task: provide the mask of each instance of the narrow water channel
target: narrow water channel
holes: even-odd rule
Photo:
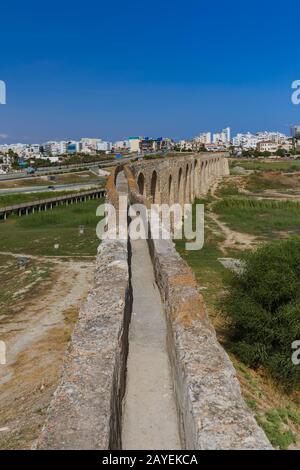
[[[135,449],[159,449],[164,450],[181,448],[178,427],[178,421],[169,360],[166,345],[166,322],[159,291],[155,281],[152,263],[146,240],[131,240],[132,257],[131,261],[133,301],[133,310],[129,333],[129,351],[127,365],[126,392],[124,399],[122,435],[122,445],[124,450]],[[121,192],[126,191],[126,180],[122,172],[117,178],[117,189]]]

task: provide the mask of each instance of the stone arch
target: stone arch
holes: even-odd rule
[[[206,193],[207,193],[209,186],[209,162],[210,161],[206,160],[205,167],[204,175],[205,181],[205,186],[204,184],[205,192]]]
[[[189,203],[190,199],[190,185],[189,170],[189,166],[187,163],[185,170],[184,187],[184,202]]]
[[[199,180],[198,176],[199,168],[198,160],[196,159],[195,159],[193,167],[193,195],[192,193],[193,198],[196,197],[198,197],[199,193]]]
[[[174,187],[172,175],[170,173],[168,181],[168,201],[170,206],[174,204],[175,200],[174,195]]]
[[[151,177],[150,189],[150,193],[152,198],[153,203],[159,203],[159,186],[158,181],[157,172],[154,170]]]
[[[139,189],[139,193],[143,195],[145,195],[145,178],[143,173],[141,173],[138,175],[137,184]]]
[[[204,166],[205,164],[202,160],[201,163],[199,161],[199,166],[197,180],[197,192],[196,194],[199,198],[202,193],[203,195],[204,187],[205,180],[204,175]]]
[[[178,174],[178,201],[183,207],[184,201],[184,180],[183,171],[181,167],[180,168]]]

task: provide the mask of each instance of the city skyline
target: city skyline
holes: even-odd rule
[[[233,132],[231,126],[209,129],[201,129],[193,135],[176,138],[171,135],[165,136],[164,134],[162,138],[170,138],[175,142],[179,142],[182,140],[194,140],[204,135],[210,134],[212,140],[214,136],[218,136],[228,129],[230,138],[226,140],[232,141],[240,135],[244,135],[248,134],[254,136],[258,134],[269,133],[269,134],[276,133],[280,133],[288,138],[292,138],[292,129],[300,126],[294,125],[289,128],[288,132],[283,132],[279,129],[257,129],[254,131],[247,129],[244,131],[239,131]],[[116,142],[127,141],[130,139],[130,135],[125,136],[116,136],[116,138],[110,139],[107,136],[99,135],[99,131],[97,134],[87,133],[84,138],[81,132],[77,138],[73,137],[65,137],[57,139],[53,138],[47,138],[43,140],[26,142],[26,139],[22,141],[9,141],[8,135],[0,134],[0,148],[3,146],[8,146],[20,144],[23,145],[34,145],[39,144],[41,145],[54,142],[78,142],[85,139],[97,140],[114,144]],[[132,132],[131,135],[139,135],[140,138],[154,138],[154,136],[144,132],[140,134]],[[156,138],[160,134],[156,133]]]
[[[238,1],[210,3],[191,0],[183,6],[179,1],[153,2],[141,17],[141,2],[132,1],[129,5],[119,1],[110,6],[89,1],[75,7],[68,1],[62,5],[55,1],[42,8],[32,0],[18,7],[17,18],[13,5],[2,5],[2,23],[0,37],[2,43],[0,77],[7,84],[7,104],[0,107],[0,142],[60,140],[69,136],[76,140],[82,135],[104,135],[110,140],[131,135],[133,128],[138,135],[147,130],[148,135],[171,135],[176,139],[193,137],[200,129],[222,128],[224,123],[229,122],[233,133],[275,129],[288,134],[290,126],[300,121],[300,107],[291,103],[291,83],[299,78],[300,72],[295,60],[297,56],[299,3],[292,1],[288,9],[271,8],[271,3],[255,1],[241,9]],[[14,24],[14,34],[10,33]]]

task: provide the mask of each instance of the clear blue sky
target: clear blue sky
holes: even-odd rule
[[[37,142],[49,139],[76,138],[83,136],[97,136],[106,139],[122,138],[131,135],[163,135],[177,138],[193,136],[203,130],[214,130],[230,125],[234,132],[247,130],[276,129],[288,132],[289,125],[300,122],[300,108],[291,104],[291,82],[300,78],[300,55],[299,0],[286,2],[254,0],[248,2],[240,0],[161,0],[67,1],[12,1],[1,4],[0,53],[0,79],[7,82],[7,105],[0,107],[0,142]]]

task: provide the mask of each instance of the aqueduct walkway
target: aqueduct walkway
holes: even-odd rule
[[[171,240],[149,239],[147,243],[136,243],[129,239],[104,239],[99,247],[94,286],[81,312],[73,334],[70,348],[66,356],[62,378],[48,412],[46,423],[35,447],[41,449],[107,449],[152,448],[165,449],[178,447],[185,449],[271,449],[270,444],[243,400],[234,368],[224,349],[219,344],[209,319],[193,273],[177,252]],[[216,179],[228,174],[228,163],[224,155],[198,155],[134,163],[127,167],[114,169],[107,183],[107,200],[118,209],[119,193],[127,190],[127,184],[118,176],[123,170],[127,177],[130,204],[138,202],[148,207],[151,202],[188,202],[206,192]]]
[[[167,331],[164,310],[154,275],[152,263],[147,242],[146,240],[131,240],[131,280],[133,301],[132,314],[129,331],[129,350],[127,362],[126,389],[124,400],[122,432],[122,446],[123,450],[138,449],[180,449],[180,442],[178,420],[172,383],[171,372],[166,343]],[[117,176],[116,184],[119,194],[128,193],[128,187],[125,175],[123,171]]]

